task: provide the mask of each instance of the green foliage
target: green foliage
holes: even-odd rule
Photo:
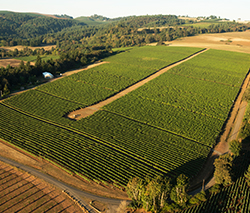
[[[14,89],[18,89],[22,86],[25,86],[31,82],[35,82],[37,77],[42,76],[42,72],[50,72],[54,75],[64,72],[70,69],[84,65],[88,63],[92,63],[101,58],[109,55],[110,53],[106,49],[91,51],[85,54],[77,51],[68,51],[67,54],[60,54],[60,60],[58,55],[51,57],[50,55],[46,55],[48,53],[42,49],[38,49],[30,52],[30,49],[26,48],[22,51],[19,51],[20,55],[24,55],[35,54],[34,56],[31,56],[20,58],[26,60],[35,59],[36,66],[31,66],[29,62],[25,65],[21,62],[19,67],[12,67],[8,66],[5,68],[2,67],[0,70],[0,84],[3,89],[5,84],[7,84],[10,90]],[[40,53],[45,55],[40,55]],[[78,60],[81,58],[82,60]]]
[[[107,141],[98,138],[89,134],[74,130],[74,129],[31,116],[22,111],[21,113],[6,106],[1,103],[0,106],[0,138],[1,138],[37,156],[45,157],[72,172],[77,172],[92,180],[105,181],[109,183],[117,183],[122,186],[126,186],[131,176],[137,176],[141,178],[146,176],[153,177],[162,173],[156,168],[152,167],[152,164],[145,160],[139,158],[132,153],[125,150],[121,147],[115,147]],[[74,123],[72,120],[70,124]]]
[[[171,199],[181,206],[185,206],[187,201],[189,197],[186,190],[187,190],[189,182],[189,178],[182,174],[178,176],[176,180],[176,185],[172,188],[170,196]]]
[[[192,205],[197,205],[201,203],[201,202],[205,202],[207,200],[205,191],[202,191],[198,193],[189,199],[189,204]]]
[[[73,20],[67,19],[58,19],[42,16],[31,16],[30,14],[14,13],[2,13],[0,19],[0,36],[5,36],[7,35],[11,37],[15,37],[17,35],[21,38],[28,38],[46,34],[49,33],[54,33],[60,31],[65,28],[67,28],[78,25],[83,25]]]
[[[111,63],[102,65],[92,69],[81,72],[48,84],[41,85],[37,89],[13,97],[5,101],[5,103],[45,119],[50,120],[63,125],[70,126],[81,131],[105,140],[118,147],[122,148],[138,158],[143,159],[147,161],[162,173],[167,173],[170,177],[175,177],[182,173],[190,177],[198,172],[206,157],[209,152],[209,147],[203,145],[170,133],[163,130],[129,118],[103,110],[96,113],[92,116],[77,122],[73,122],[63,117],[66,113],[78,108],[90,105],[107,97],[152,73],[157,69],[157,66],[164,66],[164,64],[157,65],[159,58],[167,64],[174,60],[178,60],[178,53],[180,58],[184,58],[186,54],[191,54],[198,49],[159,47],[144,47],[131,50],[131,58],[128,53],[123,53],[109,58]],[[138,59],[147,57],[150,58],[153,56],[152,50],[155,50],[155,60],[151,60],[151,64],[155,69],[150,68],[149,59],[147,66],[142,67],[144,61]],[[137,57],[134,63],[126,66],[129,60]],[[185,167],[186,164],[190,165],[188,171]]]
[[[214,178],[215,176],[215,183],[218,184],[222,184],[225,186],[226,186],[232,183],[232,161],[233,159],[231,155],[229,154],[224,154],[226,155],[221,155],[219,158],[215,159],[214,165],[215,167]]]
[[[248,169],[245,173],[244,176],[246,179],[246,181],[249,187],[250,187],[250,166],[249,164]]]
[[[250,99],[250,88],[247,88],[243,96],[242,100],[249,101]]]
[[[5,84],[2,91],[2,95],[5,96],[9,95],[10,94],[10,90],[9,89],[8,84]]]
[[[106,110],[161,128],[174,134],[182,136],[210,146],[213,145],[215,140],[218,135],[231,107],[232,103],[238,92],[239,88],[227,84],[227,82],[234,82],[236,78],[239,86],[241,83],[240,79],[243,79],[248,70],[248,65],[249,55],[245,54],[213,50],[208,51],[172,69],[134,91],[104,107]],[[227,75],[228,72],[234,72],[234,75]],[[206,72],[202,72],[205,65]],[[235,62],[239,68],[236,69]],[[234,56],[239,62],[234,60]],[[241,55],[243,61],[240,60]]]
[[[128,183],[126,187],[126,191],[129,197],[135,201],[137,202],[141,200],[142,194],[143,194],[145,189],[144,190],[144,185],[143,180],[137,177],[133,177],[135,178],[131,178]]]
[[[37,58],[37,56],[26,56],[22,57],[18,57],[14,58],[14,59],[26,61],[35,62]],[[42,60],[43,61],[47,61],[51,59],[56,60],[54,59],[58,59],[61,58],[57,55],[43,55],[45,56],[40,56]]]
[[[246,177],[243,176],[245,172],[249,166],[250,154],[249,152],[246,152],[234,160],[234,164],[233,169],[236,180],[233,184],[225,187],[221,187],[220,185],[216,184],[209,190],[209,194],[206,201],[187,209],[179,212],[183,213],[195,213],[214,212],[218,213],[231,212],[249,212],[250,206],[250,189],[247,184]]]
[[[213,185],[209,190],[210,193],[218,193],[221,189],[221,185],[216,183],[216,184]]]
[[[229,148],[233,155],[235,156],[239,156],[241,151],[242,151],[242,143],[236,140],[232,140],[229,144]]]

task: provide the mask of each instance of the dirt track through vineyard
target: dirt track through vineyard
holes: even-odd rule
[[[191,188],[194,188],[199,185],[201,186],[202,181],[205,180],[209,180],[213,173],[214,169],[213,163],[215,159],[219,157],[219,156],[228,152],[229,152],[229,142],[235,139],[237,139],[238,134],[240,130],[244,114],[247,104],[246,102],[242,100],[243,95],[245,91],[248,87],[250,82],[250,72],[248,72],[248,73],[242,84],[240,92],[236,98],[232,107],[231,113],[229,115],[225,127],[222,131],[223,131],[223,134],[221,135],[219,143],[212,150],[211,154],[208,158],[206,164],[205,164],[200,172],[193,180],[190,184]],[[207,184],[206,183],[205,189],[210,188],[215,182],[213,177]]]
[[[205,49],[188,57],[184,59],[174,63],[160,70],[146,78],[125,89],[117,94],[103,101],[91,106],[74,111],[68,114],[68,118],[78,120],[84,118],[93,114],[97,111],[101,110],[102,107],[118,99],[127,94],[140,87],[146,83],[152,80],[171,69],[172,68],[181,64],[191,59],[204,52],[208,50],[209,49]]]

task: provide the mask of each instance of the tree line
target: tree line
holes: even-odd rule
[[[236,140],[230,141],[230,153],[225,154],[220,156],[215,160],[214,164],[215,170],[214,174],[215,180],[215,184],[212,188],[205,192],[203,188],[200,192],[193,196],[188,194],[189,182],[189,178],[181,173],[175,180],[169,178],[165,176],[159,176],[151,179],[147,177],[143,179],[136,177],[130,179],[127,185],[126,189],[127,195],[132,199],[132,203],[128,207],[133,209],[142,208],[146,210],[147,213],[148,211],[155,212],[173,212],[191,207],[207,200],[214,192],[218,192],[224,187],[231,185],[234,181],[235,178],[239,176],[236,166],[235,162],[244,154],[242,150],[242,143]],[[250,164],[244,174],[247,183],[250,188]]]
[[[67,49],[71,48],[75,48],[80,46],[85,47],[99,46],[101,45],[115,47],[138,46],[153,42],[157,42],[160,44],[164,41],[171,41],[181,37],[190,36],[206,33],[220,33],[225,32],[244,31],[250,27],[247,25],[234,22],[222,22],[216,21],[208,26],[201,27],[187,26],[182,24],[191,24],[195,21],[179,19],[176,15],[132,16],[114,19],[108,19],[97,15],[93,16],[95,19],[110,20],[109,24],[104,25],[88,26],[82,22],[70,19],[55,19],[53,18],[40,16],[36,17],[23,14],[11,13],[9,14],[0,14],[0,45],[5,46],[13,46],[17,45],[32,46],[38,46],[42,44],[57,44],[58,47]],[[138,32],[138,28],[146,28],[143,30]],[[166,27],[160,30],[158,27]]]
[[[7,96],[11,90],[20,89],[20,87],[29,84],[34,84],[37,82],[37,78],[42,76],[42,72],[49,72],[53,74],[53,75],[57,75],[71,69],[89,64],[113,54],[112,50],[106,49],[100,49],[96,50],[88,51],[89,52],[84,51],[84,53],[78,50],[74,50],[65,52],[61,52],[60,59],[43,61],[38,54],[34,67],[28,61],[25,65],[21,60],[19,67],[11,67],[9,64],[6,68],[2,67],[0,69],[0,91],[2,96]]]
[[[181,173],[175,180],[171,180],[170,178],[161,176],[151,179],[149,178],[141,179],[137,177],[131,179],[128,183],[126,189],[128,196],[133,200],[129,207],[134,209],[141,208],[145,209],[146,211],[157,212],[166,212],[183,209],[206,200],[206,195],[204,191],[202,191],[196,195],[192,196],[188,195],[187,190],[189,186],[189,178]]]

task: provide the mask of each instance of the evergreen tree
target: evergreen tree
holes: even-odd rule
[[[4,88],[3,89],[3,94],[1,95],[5,96],[9,94],[10,94],[10,90],[8,86],[8,84],[5,84]]]

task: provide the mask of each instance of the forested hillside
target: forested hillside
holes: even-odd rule
[[[36,77],[41,76],[42,70],[47,70],[54,74],[62,71],[66,71],[65,68],[71,68],[95,61],[110,53],[112,48],[140,46],[155,42],[159,45],[164,44],[164,41],[171,41],[181,37],[190,36],[206,33],[217,33],[237,31],[244,31],[249,28],[249,25],[232,22],[221,22],[217,19],[212,20],[211,24],[202,26],[195,25],[195,20],[181,19],[174,15],[159,15],[131,16],[112,19],[98,15],[74,19],[67,15],[55,15],[54,18],[39,14],[23,13],[17,13],[5,11],[0,12],[0,46],[14,46],[18,45],[29,46],[37,46],[49,44],[57,45],[49,53],[43,50],[31,51],[26,48],[26,52],[21,52],[16,49],[12,51],[0,48],[0,58],[23,56],[32,55],[40,55],[47,54],[60,55],[60,60],[55,61],[51,60],[45,63],[40,71],[30,72],[33,68],[28,64],[27,71],[23,72],[24,68],[23,62],[18,69],[9,67],[0,69],[0,90],[6,89],[7,93],[18,85],[22,85],[28,82],[32,82],[29,79],[34,77],[33,82]],[[81,21],[88,20],[92,23],[87,24]],[[15,80],[13,82],[13,76],[15,76]],[[59,71],[62,67],[63,64],[63,70]]]
[[[14,46],[18,44],[31,46],[40,45],[41,42],[39,36],[50,33],[55,33],[65,28],[69,28],[73,26],[80,25],[86,25],[83,23],[77,22],[73,20],[69,19],[58,19],[44,16],[40,15],[35,15],[18,13],[6,12],[2,12],[0,15],[0,41],[3,46]],[[24,39],[28,39],[30,38],[39,38],[37,39],[32,39],[32,42],[26,43]]]
[[[182,37],[205,33],[217,33],[237,31],[243,31],[249,28],[248,25],[232,22],[219,22],[217,19],[209,25],[205,27],[193,26],[194,21],[180,19],[174,15],[131,16],[112,19],[103,16],[95,15],[88,17],[81,17],[74,19],[66,18],[60,19],[44,16],[32,14],[27,14],[7,12],[0,12],[0,46],[13,46],[17,45],[36,46],[43,44],[56,44],[61,48],[66,50],[82,46],[87,47],[100,46],[120,47],[144,45],[153,42],[157,42],[160,44],[164,41],[170,41]],[[142,30],[137,30],[140,28],[145,28]]]

